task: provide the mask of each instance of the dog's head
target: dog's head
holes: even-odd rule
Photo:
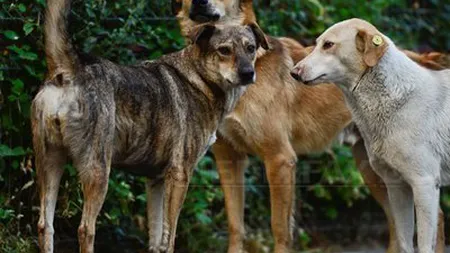
[[[247,85],[255,82],[255,70],[256,50],[260,47],[268,48],[267,42],[263,33],[257,25],[237,26],[231,26],[211,25],[207,24],[200,27],[192,39],[195,48],[198,56],[198,63],[199,71],[205,80],[219,84],[224,91],[241,85]]]
[[[372,25],[364,20],[356,19],[351,19],[336,24],[324,32],[317,40],[317,44],[313,51],[308,56],[298,63],[291,72],[293,77],[307,84],[316,84],[326,82],[331,82],[345,86],[356,82],[363,74],[367,69],[376,65],[387,50],[390,43],[388,38],[382,34]]]
[[[219,20],[225,16],[236,13],[240,6],[241,2],[252,1],[250,0],[172,0],[172,10],[175,15],[180,18],[188,18],[197,23],[198,24],[210,22],[214,22]]]
[[[252,0],[172,0],[172,10],[178,19],[182,33],[186,37],[190,37],[193,29],[195,26],[206,23],[219,23],[229,25],[242,25],[256,23],[256,18],[253,9]]]

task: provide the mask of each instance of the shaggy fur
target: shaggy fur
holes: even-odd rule
[[[59,185],[64,165],[68,158],[72,159],[78,172],[84,195],[83,215],[78,231],[81,253],[94,253],[95,224],[106,194],[111,166],[117,166],[129,171],[148,177],[147,187],[149,228],[149,252],[173,252],[177,220],[195,164],[215,140],[219,124],[228,113],[233,110],[246,85],[255,81],[254,66],[258,45],[267,46],[267,42],[257,26],[217,26],[207,25],[199,28],[192,40],[193,44],[183,50],[137,66],[122,66],[101,58],[77,53],[70,42],[66,29],[70,0],[49,0],[45,23],[48,78],[33,101],[31,118],[41,205],[38,227],[40,252],[53,252],[53,220]]]

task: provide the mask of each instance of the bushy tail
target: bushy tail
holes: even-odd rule
[[[71,43],[67,33],[68,19],[70,8],[71,0],[47,0],[47,7],[45,19],[45,50],[49,74],[48,76],[51,80],[61,73],[65,77],[69,78],[73,76],[78,63],[77,55]]]

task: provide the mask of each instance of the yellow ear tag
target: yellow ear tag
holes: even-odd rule
[[[375,35],[372,40],[372,41],[375,46],[379,46],[383,44],[383,40],[381,36],[377,35]]]

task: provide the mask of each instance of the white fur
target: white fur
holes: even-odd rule
[[[414,215],[414,204],[417,215],[418,243],[420,253],[432,253],[435,249],[438,219],[439,197],[439,186],[450,184],[450,71],[431,71],[418,65],[397,49],[392,41],[384,36],[388,48],[376,66],[364,72],[360,72],[361,60],[356,58],[360,54],[353,43],[356,33],[354,28],[355,32],[341,31],[352,36],[347,43],[340,43],[341,49],[346,53],[327,54],[316,48],[311,55],[297,65],[304,69],[303,78],[314,78],[323,74],[327,74],[321,81],[335,82],[342,88],[354,119],[363,137],[372,167],[386,183],[391,207],[395,221],[398,239],[398,252],[413,253]],[[343,57],[354,57],[354,66],[342,62]],[[323,36],[328,39],[332,36],[339,37],[339,30],[334,29],[330,36],[325,32]],[[322,43],[319,37],[318,44]]]

